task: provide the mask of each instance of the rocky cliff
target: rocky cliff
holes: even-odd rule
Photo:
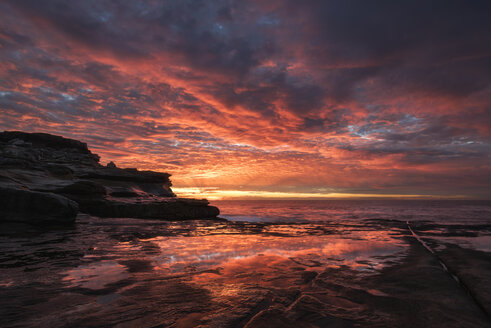
[[[41,133],[29,133],[14,131],[0,132],[0,221],[19,221],[32,223],[49,221],[64,222],[73,222],[79,211],[101,217],[119,217],[150,218],[172,220],[214,218],[220,213],[217,207],[209,206],[207,200],[185,199],[179,198],[171,191],[170,174],[129,168],[123,169],[119,168],[112,162],[105,166],[99,164],[99,156],[91,152],[85,143],[59,136]]]

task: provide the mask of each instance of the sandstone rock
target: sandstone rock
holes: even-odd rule
[[[78,211],[78,204],[65,197],[51,193],[46,193],[10,188],[4,188],[0,187],[0,222],[23,222],[37,224],[49,222],[68,223],[74,222],[76,216]]]
[[[85,143],[79,141],[42,133],[28,133],[16,131],[0,132],[0,187],[22,190],[28,194],[16,192],[16,196],[31,199],[35,202],[42,198],[40,193],[46,193],[47,206],[61,217],[67,205],[60,201],[69,199],[76,202],[82,212],[103,217],[122,217],[151,218],[171,220],[212,218],[220,214],[216,207],[209,206],[206,200],[177,199],[171,188],[170,174],[161,172],[141,171],[135,168],[118,168],[112,161],[105,166],[99,164],[99,156],[91,152]],[[46,214],[39,202],[31,208],[23,209],[18,216],[26,218],[33,208],[40,209],[40,217],[33,215],[33,220],[39,220]],[[15,218],[13,206],[29,206],[29,202],[14,201],[14,198],[8,198],[10,209],[4,212]],[[58,203],[52,199],[53,193],[61,195],[62,198],[55,198],[60,205],[59,213],[51,207]]]
[[[102,217],[125,217],[149,219],[180,220],[216,218],[219,214],[219,210],[217,207],[205,205],[201,203],[188,202],[179,200],[169,201],[145,202],[141,203],[135,202],[125,202],[98,200],[80,202],[81,210],[92,215]]]
[[[150,182],[154,183],[158,182],[165,183],[169,182],[170,174],[166,173],[157,172],[149,171],[139,171],[136,169],[124,169],[105,167],[100,166],[93,169],[86,170],[80,172],[80,178],[95,179],[112,180],[132,182]]]
[[[1,133],[0,134],[0,141],[13,143],[14,144],[19,144],[19,139],[25,143],[27,142],[38,146],[47,147],[55,149],[72,149],[89,155],[90,151],[88,149],[87,144],[77,140],[69,139],[59,136],[43,133],[29,133],[18,131],[6,131]]]
[[[133,191],[125,190],[121,190],[123,191],[114,191],[109,194],[113,197],[120,197],[124,198],[131,197],[138,197],[139,195],[139,194]]]
[[[53,164],[47,164],[46,167],[47,172],[52,175],[60,178],[64,178],[73,179],[73,170],[68,167],[69,166]]]
[[[84,196],[97,197],[100,195],[106,195],[106,190],[103,185],[92,181],[81,180],[73,183],[55,191],[58,193],[72,195],[80,195]]]

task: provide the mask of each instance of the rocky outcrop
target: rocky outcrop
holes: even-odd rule
[[[0,134],[0,142],[6,142],[13,145],[24,145],[28,143],[40,149],[47,148],[57,150],[70,150],[70,151],[88,155],[92,153],[89,151],[87,144],[80,141],[44,133],[27,133],[19,131],[5,131]]]
[[[73,221],[78,207],[81,212],[103,217],[123,217],[146,218],[173,220],[213,218],[219,214],[218,208],[207,205],[209,201],[177,198],[171,189],[170,175],[166,173],[139,170],[134,168],[118,168],[112,161],[106,166],[99,164],[99,156],[91,152],[85,143],[79,141],[42,133],[28,133],[16,131],[0,132],[0,193],[3,197],[0,209],[0,221],[40,222],[49,221],[67,222]]]
[[[52,222],[73,223],[78,212],[78,204],[75,202],[65,197],[51,193],[47,193],[9,188],[0,188],[0,221],[31,222],[41,223]]]
[[[96,216],[105,217],[127,217],[149,219],[155,218],[171,220],[176,218],[183,219],[212,218],[219,215],[219,209],[213,206],[208,206],[208,201],[204,200],[200,201],[197,200],[173,198],[168,200],[150,201],[135,203],[135,202],[95,200],[81,202],[81,210]]]

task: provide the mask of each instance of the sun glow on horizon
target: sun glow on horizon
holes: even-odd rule
[[[464,195],[436,195],[414,194],[387,194],[365,193],[346,193],[334,192],[324,193],[290,192],[250,190],[222,190],[217,187],[208,187],[204,188],[194,187],[183,187],[181,188],[172,188],[175,193],[180,197],[191,198],[205,198],[209,200],[230,200],[263,199],[308,199],[312,200],[319,199],[369,199],[374,198],[381,199],[385,198],[398,199],[469,199]]]

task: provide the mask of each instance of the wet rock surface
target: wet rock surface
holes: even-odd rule
[[[12,131],[0,133],[0,184],[1,192],[9,195],[8,200],[4,200],[5,206],[0,207],[0,221],[19,221],[37,223],[52,221],[59,222],[71,222],[76,214],[72,211],[78,207],[82,212],[104,217],[126,217],[172,219],[199,219],[216,217],[219,213],[216,207],[209,206],[207,200],[177,199],[171,189],[170,175],[166,173],[139,170],[130,168],[120,169],[112,162],[106,166],[99,164],[99,156],[90,152],[86,144],[79,141],[42,133],[28,133]],[[28,200],[40,199],[30,211],[29,204],[24,202]],[[42,206],[42,199],[47,199],[46,208]],[[17,205],[21,206],[20,211],[14,211]],[[56,204],[60,206],[58,210],[53,208]],[[41,215],[31,215],[34,211]]]
[[[84,327],[105,326],[128,327],[460,327],[490,327],[489,318],[467,293],[441,266],[437,258],[412,237],[404,221],[368,220],[281,223],[204,220],[168,222],[159,220],[105,219],[81,215],[76,226],[46,230],[37,228],[0,230],[0,323],[1,327]],[[476,282],[483,297],[489,297],[490,275],[487,252],[447,240],[447,250],[457,246],[459,252],[452,251],[452,260],[472,268],[475,276],[466,278],[473,282],[479,275],[483,279]],[[453,235],[466,231],[489,237],[481,228],[461,226]],[[439,228],[449,231],[454,229],[443,224]],[[465,242],[471,243],[474,237],[466,237]]]
[[[415,226],[421,229],[418,233],[431,248],[445,265],[450,273],[458,277],[460,283],[467,292],[482,308],[484,312],[491,314],[491,279],[489,275],[491,271],[491,247],[489,240],[491,233],[491,224],[474,225],[472,230],[464,225],[452,225],[442,226],[423,223]]]
[[[57,222],[70,223],[74,222],[79,209],[77,203],[65,197],[51,193],[47,193],[18,189],[0,187],[0,210],[2,217],[14,222],[33,222],[44,223]]]

